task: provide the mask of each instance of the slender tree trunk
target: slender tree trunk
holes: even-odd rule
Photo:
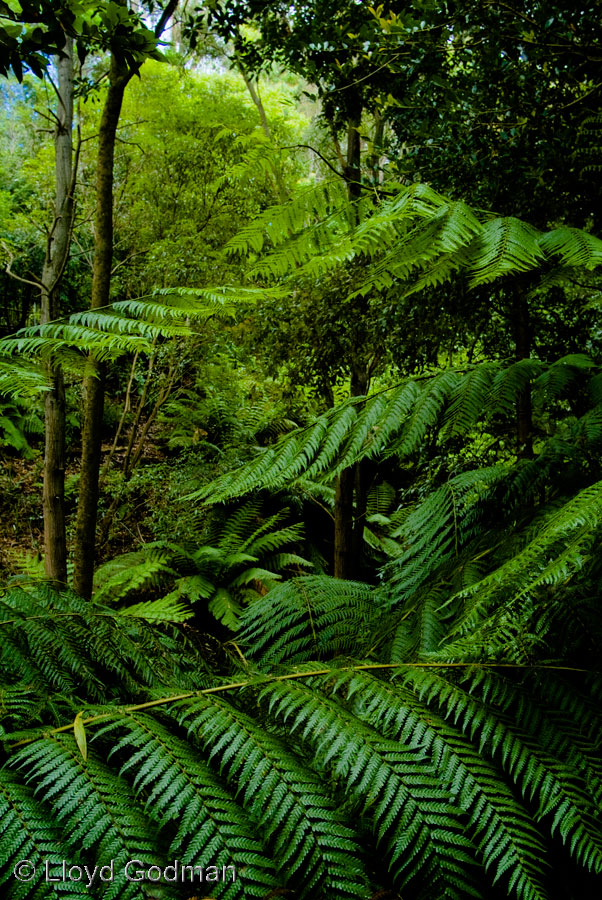
[[[73,75],[73,40],[68,36],[63,53],[57,62],[58,76],[58,97],[55,140],[55,218],[49,234],[41,281],[41,320],[44,325],[58,317],[60,281],[68,259],[74,215],[74,190],[75,184],[72,141],[74,80]],[[65,392],[62,372],[59,366],[49,365],[48,372],[51,387],[45,396],[45,443],[43,484],[44,562],[46,576],[61,587],[67,583],[67,559],[64,494],[65,466]]]
[[[246,70],[239,55],[235,54],[236,62],[252,100],[256,107],[259,117],[262,129],[267,140],[273,145],[273,140],[271,131],[263,103],[256,84]],[[278,199],[281,204],[285,203],[289,198],[289,194],[286,188],[280,167],[275,162],[272,166]]]
[[[367,505],[368,481],[365,461],[358,461],[353,468],[354,482],[353,482],[355,502],[352,548],[352,554],[354,570],[354,577],[360,577],[363,560],[364,548],[363,532],[365,525]],[[351,396],[362,396],[367,394],[369,389],[369,372],[367,367],[358,365],[352,375],[351,384]]]
[[[98,141],[93,275],[90,309],[98,309],[109,304],[113,248],[113,192],[115,141],[125,90],[136,69],[130,68],[113,54],[111,58],[108,90],[101,119]],[[74,554],[74,589],[82,597],[91,598],[93,588],[101,447],[101,429],[104,405],[105,367],[94,360],[89,360],[92,372],[84,381],[84,424],[82,436],[82,452]],[[178,0],[168,0],[155,27],[155,37],[160,38],[178,5]],[[126,0],[117,0],[123,5],[127,5]]]
[[[384,119],[381,113],[375,108],[374,115],[374,133],[371,142],[370,154],[367,163],[368,168],[370,171],[373,184],[377,185],[381,182],[382,173],[380,169],[380,163],[384,134]]]
[[[355,568],[353,558],[353,504],[354,482],[354,469],[350,467],[341,472],[336,481],[334,512],[334,577],[344,579],[350,579],[354,577]]]
[[[517,401],[517,459],[523,459],[533,458],[533,436],[531,388],[528,384],[519,395]],[[519,284],[514,300],[514,321],[516,356],[517,360],[530,358],[531,353],[531,328],[528,302],[523,287]]]
[[[364,495],[362,474],[356,465],[345,470],[338,476],[336,483],[334,514],[334,575],[338,578],[349,579],[355,577],[361,564],[362,537],[365,514],[365,496],[364,500],[364,516],[357,503]],[[361,195],[360,138],[361,108],[358,103],[358,109],[348,122],[347,149],[345,172],[349,200],[354,203]],[[352,365],[351,392],[353,396],[360,396],[367,388],[367,379],[362,376],[359,363],[362,353],[358,353],[357,363]],[[354,524],[354,494],[356,501],[356,518]]]
[[[90,359],[92,371],[84,380],[84,423],[82,437],[82,452],[74,554],[74,589],[81,597],[90,598],[92,593],[95,556],[95,540],[101,448],[101,432],[104,404],[105,366]],[[116,135],[125,90],[132,73],[113,55],[111,59],[108,91],[100,124],[97,163],[95,233],[91,300],[90,309],[99,309],[109,303],[113,247],[113,199],[114,159]]]

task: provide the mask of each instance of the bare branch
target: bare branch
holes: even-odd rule
[[[41,291],[43,286],[39,280],[36,281],[24,278],[18,275],[12,271],[12,265],[15,261],[15,257],[10,248],[5,241],[0,241],[1,246],[7,254],[9,259],[5,266],[5,271],[9,276],[22,283],[32,286]]]

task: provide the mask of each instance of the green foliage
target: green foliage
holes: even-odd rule
[[[101,566],[96,573],[97,599],[105,602],[123,599],[144,591],[159,593],[171,588],[158,603],[176,607],[183,602],[206,605],[211,615],[232,630],[238,627],[240,614],[245,606],[270,591],[286,571],[299,571],[312,565],[294,551],[302,538],[303,526],[286,524],[289,511],[285,509],[265,518],[261,517],[261,502],[249,501],[225,519],[217,517],[204,535],[207,544],[181,546],[166,541],[153,543],[142,549],[117,558]]]
[[[594,268],[602,263],[602,241],[579,229],[561,228],[542,233],[514,217],[493,218],[478,214],[463,202],[450,201],[425,184],[387,185],[388,195],[376,205],[369,195],[351,204],[339,182],[325,182],[301,193],[289,203],[265,212],[231,241],[229,246],[232,253],[267,252],[251,269],[251,274],[266,279],[280,278],[294,271],[294,276],[316,278],[354,260],[361,261],[364,267],[360,284],[351,296],[365,296],[399,282],[406,283],[406,290],[415,291],[441,284],[457,272],[466,272],[471,287],[489,283],[505,275],[536,270],[546,263],[553,266]]]
[[[39,584],[25,582],[21,585],[4,589],[1,599],[0,652],[5,687],[9,693],[4,702],[13,703],[19,715],[13,722],[24,724],[21,712],[33,719],[43,714],[53,720],[71,710],[83,696],[97,703],[117,698],[125,700],[175,680],[189,680],[203,665],[202,659],[173,623],[181,620],[181,611],[166,603],[162,609],[156,605],[144,604],[119,611],[96,602],[90,604],[68,593],[58,594]],[[27,709],[27,703],[19,713],[11,693],[23,692],[30,697],[36,712]],[[180,663],[176,659],[176,647],[183,639],[189,659]]]
[[[512,414],[518,397],[526,386],[533,385],[548,402],[564,395],[569,387],[592,377],[593,362],[585,355],[571,355],[549,365],[529,358],[509,365],[498,362],[485,363],[462,370],[448,369],[429,378],[410,377],[393,387],[368,397],[353,397],[320,416],[308,425],[289,432],[274,446],[258,450],[255,459],[233,472],[227,473],[195,494],[193,498],[221,502],[264,488],[275,490],[300,478],[307,478],[327,481],[360,460],[396,457],[402,460],[416,454],[430,432],[441,431],[441,440],[467,434],[480,422],[489,423]]]
[[[9,447],[18,453],[24,458],[31,458],[34,454],[28,440],[32,436],[43,434],[43,423],[37,410],[31,408],[31,403],[19,398],[18,392],[9,404],[0,402],[0,447]],[[7,393],[11,393],[10,388],[10,381],[7,385]],[[18,378],[17,389],[23,386]]]
[[[232,680],[207,673],[204,687],[183,676],[192,658],[190,645],[172,649],[178,685],[157,694],[158,683],[135,666],[136,654],[148,655],[147,630],[131,630],[130,619],[100,607],[84,608],[74,597],[18,590],[4,596],[13,619],[0,624],[4,650],[3,720],[6,730],[21,728],[21,735],[5,735],[5,764],[0,773],[0,812],[3,846],[1,870],[7,897],[23,896],[11,870],[18,859],[29,858],[39,867],[28,896],[55,896],[43,882],[43,859],[99,865],[115,858],[115,881],[90,887],[90,896],[146,897],[144,885],[125,881],[122,868],[127,859],[141,859],[145,866],[174,864],[234,866],[238,876],[210,883],[214,897],[262,897],[279,886],[293,888],[300,897],[364,897],[385,888],[411,898],[486,897],[493,882],[521,900],[546,900],[550,884],[550,838],[557,835],[567,857],[591,872],[602,873],[601,771],[598,748],[602,725],[594,698],[602,686],[582,674],[426,664],[346,661],[288,665],[271,675],[265,659],[262,671],[239,671]],[[366,605],[376,600],[368,588],[306,578],[294,588],[313,600],[304,613],[318,628],[333,631],[320,644],[326,654],[346,649],[345,591],[348,623],[355,617],[375,639],[385,624],[381,616],[365,620]],[[67,661],[72,678],[69,698],[58,673],[34,680],[22,667],[23,630],[45,646],[47,655]],[[98,688],[90,672],[116,666],[117,647],[143,702],[128,701],[134,683],[99,702]],[[64,722],[81,710],[89,750],[85,761],[72,733],[32,729],[41,711],[53,709]],[[260,616],[250,606],[246,640],[259,660],[270,637],[267,610]],[[312,656],[316,642],[298,639],[302,602],[282,626],[292,637],[289,660]],[[102,610],[102,626],[113,641],[96,640],[81,657],[71,651],[81,633],[94,634],[95,609]],[[272,662],[284,662],[285,643],[276,636]],[[165,884],[174,897],[186,896],[191,884]],[[165,657],[168,637],[154,630],[159,656]],[[11,750],[16,737],[25,743]]]
[[[283,157],[273,144],[287,142],[295,126],[284,113],[273,123],[277,142],[260,135],[249,101],[222,102],[233,81],[173,71],[163,79],[151,64],[126,109],[134,121],[149,108],[142,130],[124,125],[117,167],[117,246],[112,306],[27,330],[0,342],[0,375],[6,442],[18,451],[27,426],[21,411],[44,383],[43,369],[21,358],[62,364],[68,372],[87,371],[89,355],[106,363],[190,335],[191,362],[179,360],[173,377],[189,378],[162,409],[163,448],[194,450],[203,437],[223,469],[250,442],[263,446],[252,459],[185,498],[185,539],[156,541],[99,568],[94,602],[16,581],[0,598],[0,709],[3,745],[0,775],[0,880],[7,897],[149,897],[156,886],[125,881],[123,863],[234,866],[237,879],[156,885],[162,896],[269,897],[287,890],[304,899],[403,896],[405,900],[505,896],[518,900],[575,899],[599,888],[602,871],[601,687],[599,665],[602,629],[599,601],[602,498],[602,391],[591,331],[586,354],[572,353],[552,364],[536,359],[500,362],[501,343],[485,364],[458,338],[448,352],[466,365],[392,382],[386,371],[381,392],[344,401],[308,422],[308,403],[294,428],[288,408],[267,412],[272,387],[239,396],[202,381],[238,328],[243,335],[259,296],[274,316],[287,307],[288,289],[314,291],[332,308],[328,327],[346,331],[348,360],[333,361],[336,376],[371,368],[372,347],[387,331],[386,306],[454,281],[449,296],[469,305],[462,288],[492,285],[488,316],[513,275],[512,290],[546,307],[547,291],[582,269],[592,271],[602,262],[602,242],[589,233],[564,225],[541,231],[510,215],[492,217],[412,179],[402,183],[364,183],[353,203],[344,180],[322,181],[268,210]],[[402,32],[425,48],[424,32],[439,31],[440,15],[425,7],[418,19],[344,3],[332,21],[302,16],[317,7],[258,3],[253,9],[270,29],[254,61],[282,35],[284,58],[299,47],[299,30],[327,29],[303,54],[304,73],[316,76],[335,131],[356,104],[373,103],[382,86],[362,77],[363,66],[391,81],[395,67],[381,49]],[[366,584],[307,574],[302,530],[269,492],[309,495],[330,512],[335,477],[361,462],[369,473],[364,539],[388,564]],[[122,4],[75,5],[66,3],[55,20],[44,4],[9,3],[9,21],[38,6],[46,16],[38,47],[48,50],[56,30],[103,26],[110,46],[134,67],[151,50],[149,34]],[[18,235],[26,205],[18,194],[33,188],[42,208],[50,170],[42,153],[22,183],[1,172],[0,215],[11,226],[7,257],[30,240]],[[533,456],[514,463],[506,443],[518,402],[529,394],[538,425]],[[99,866],[114,859],[113,882],[58,885],[43,881],[43,862]],[[233,638],[210,671],[211,642],[191,625],[191,605],[227,626]],[[28,60],[30,30],[8,23],[13,57]],[[414,101],[438,65],[416,54]],[[212,4],[212,13],[226,30],[238,24],[241,8]],[[169,287],[240,280],[243,268],[260,288]],[[26,857],[37,866],[32,883],[14,879],[13,866]],[[488,466],[470,457],[479,439],[495,445]],[[452,59],[467,32],[457,24],[444,41]],[[217,347],[190,378],[201,342]],[[333,381],[317,384],[326,403],[334,402]],[[244,497],[244,504],[219,510],[214,505]],[[245,61],[254,62],[252,42],[243,41]],[[138,372],[133,365],[128,398],[135,395]],[[301,359],[315,360],[299,338]],[[229,260],[219,251],[229,238]]]
[[[147,57],[158,58],[156,34],[142,23],[138,15],[117,0],[102,2],[95,0],[63,0],[59,3],[48,0],[6,0],[1,6],[0,46],[3,54],[0,63],[0,74],[7,76],[11,68],[18,79],[22,81],[24,65],[41,77],[48,66],[48,56],[59,53],[65,47],[66,34],[76,39],[79,56],[82,61],[90,50],[109,50],[114,52],[135,71]]]
[[[533,459],[461,472],[426,492],[409,508],[390,513],[394,496],[384,484],[370,496],[370,516],[387,518],[399,550],[376,588],[317,575],[276,583],[279,571],[304,564],[286,552],[302,535],[277,513],[263,519],[257,499],[212,520],[201,547],[158,546],[137,569],[125,558],[90,606],[68,595],[17,589],[5,595],[6,617],[0,627],[5,677],[3,726],[6,758],[1,777],[4,877],[8,897],[21,895],[11,872],[26,846],[31,858],[101,864],[108,852],[120,867],[127,856],[152,864],[212,862],[237,867],[237,879],[210,883],[215,897],[260,897],[280,888],[294,889],[300,897],[365,897],[386,889],[417,900],[490,896],[492,886],[519,900],[552,898],[559,865],[567,883],[602,877],[601,677],[570,666],[597,662],[602,630],[597,598],[600,486],[592,463],[602,443],[597,370],[585,356],[570,356],[550,366],[534,361],[447,372],[430,380],[413,379],[390,392],[347,402],[267,450],[244,476],[258,488],[270,467],[278,485],[290,477],[326,479],[353,460],[413,455],[437,428],[452,443],[483,419],[494,424],[512,408],[518,394],[529,383],[535,396],[558,404],[575,391],[595,406],[559,425]],[[249,590],[235,647],[238,666],[227,675],[204,671],[192,630],[149,624],[158,616],[179,620],[183,595],[227,604]],[[167,575],[176,588],[161,601],[115,611],[97,600],[141,591]],[[144,897],[144,889],[118,875],[107,891],[94,884],[91,895]],[[80,712],[88,749],[85,761],[77,737],[49,730],[45,723],[72,722]],[[190,885],[171,884],[175,896],[185,896]],[[15,821],[28,823],[16,836]]]

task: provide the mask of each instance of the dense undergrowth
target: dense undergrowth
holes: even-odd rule
[[[530,373],[555,398],[577,385],[590,406],[548,439],[533,459],[464,472],[433,488],[402,513],[376,513],[366,532],[370,551],[372,529],[386,531],[388,556],[377,584],[344,581],[322,574],[294,576],[290,567],[311,562],[282,547],[303,545],[303,533],[277,516],[262,516],[259,498],[218,526],[213,543],[194,551],[163,545],[130,566],[112,569],[93,604],[25,582],[4,590],[0,628],[3,679],[2,874],[7,897],[183,897],[305,897],[502,898],[579,898],[596,896],[602,872],[602,789],[599,651],[602,631],[598,598],[601,491],[597,461],[601,437],[594,368],[578,357]],[[324,450],[304,451],[295,432],[277,446],[282,472],[327,486],[335,459],[356,460],[386,445],[373,426],[376,419],[397,456],[416,430],[443,421],[442,442],[460,428],[473,429],[484,407],[499,416],[493,396],[510,402],[523,382],[520,367],[441,379],[410,390],[416,412],[388,428],[386,416],[354,401],[344,434],[339,411],[320,425]],[[237,600],[230,641],[222,645],[199,632],[189,603],[202,604]],[[77,882],[77,872],[114,860],[114,881]],[[152,880],[176,862],[204,869],[202,888],[181,867],[159,884]],[[25,886],[14,878],[13,867],[24,858],[36,866],[36,876]],[[65,863],[75,876],[64,885],[45,881],[45,859],[52,873]],[[224,485],[250,487],[246,470],[211,487],[217,498]],[[276,476],[279,470],[259,457],[248,471]],[[150,880],[127,881],[127,860],[140,860],[128,873],[150,872]],[[141,585],[157,598],[138,603]]]

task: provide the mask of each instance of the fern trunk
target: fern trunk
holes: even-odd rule
[[[74,214],[74,172],[72,143],[74,83],[73,78],[73,39],[68,37],[62,55],[57,61],[58,80],[55,146],[55,218],[49,233],[41,281],[41,322],[45,324],[58,317],[60,281],[68,259]],[[49,365],[50,389],[44,397],[45,442],[43,484],[44,564],[47,577],[63,587],[67,581],[67,558],[64,491],[65,467],[65,394],[63,376],[59,366]]]
[[[363,541],[363,529],[367,495],[361,462],[341,472],[337,479],[334,512],[334,576],[343,579],[354,579],[360,570]],[[357,202],[361,193],[361,145],[360,141],[361,107],[357,102],[357,108],[349,119],[347,133],[347,156],[344,174],[346,179],[348,196],[350,203]],[[362,355],[361,348],[356,348],[355,358],[352,364],[351,387],[351,396],[360,396],[366,393],[368,386],[367,374],[360,362]],[[362,297],[358,302],[366,303]]]
[[[81,597],[90,598],[92,593],[95,556],[95,537],[98,501],[101,448],[101,432],[104,404],[105,367],[91,359],[92,372],[84,379],[84,424],[82,438],[82,452],[74,554],[74,589]],[[113,55],[109,75],[109,87],[100,124],[97,165],[95,236],[91,309],[98,309],[109,304],[113,245],[113,191],[115,140],[125,89],[131,77],[126,66]]]
[[[528,459],[533,457],[533,436],[531,388],[528,383],[517,398],[517,459]],[[528,302],[524,288],[521,284],[516,294],[514,308],[514,321],[516,356],[517,360],[530,358],[531,352],[531,329]]]

